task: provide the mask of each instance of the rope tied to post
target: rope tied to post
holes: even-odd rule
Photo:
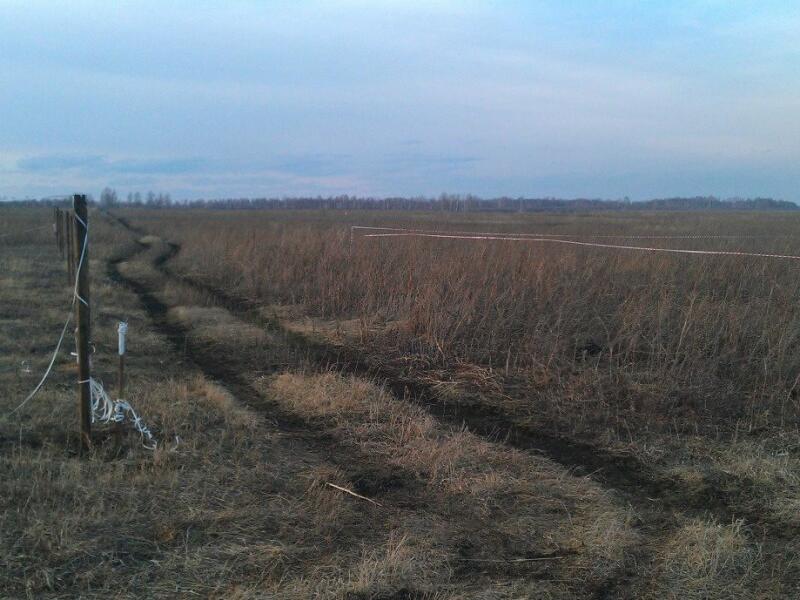
[[[86,379],[78,379],[77,385],[89,385],[90,397],[90,423],[100,422],[105,423],[122,423],[129,421],[142,436],[143,445],[146,449],[155,450],[157,446],[157,441],[150,430],[129,402],[121,399],[111,400],[100,381],[90,377]],[[78,302],[89,308],[89,302],[79,294],[80,278],[85,265],[89,238],[89,223],[73,212],[72,216],[84,229],[83,242],[74,275],[74,282],[68,314],[46,370],[38,383],[19,405],[5,416],[10,417],[24,407],[41,390],[52,371],[64,340],[69,326],[73,319],[75,306]],[[120,322],[118,328],[118,351],[121,356],[125,354],[125,339],[128,327],[127,323]],[[24,360],[23,365],[27,366]]]

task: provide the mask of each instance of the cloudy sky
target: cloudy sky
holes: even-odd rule
[[[704,194],[776,197],[800,201],[800,4],[790,1],[674,0],[479,1],[353,0],[329,1],[82,1],[0,0],[0,196],[16,197],[99,190],[108,184],[121,192],[154,189],[179,198],[323,194],[434,195],[444,192],[484,195],[636,198]]]

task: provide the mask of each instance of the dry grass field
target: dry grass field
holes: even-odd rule
[[[91,256],[95,371],[113,393],[117,319],[130,323],[129,399],[160,439],[157,451],[145,450],[133,431],[119,445],[99,426],[89,456],[77,457],[74,362],[64,350],[45,389],[17,414],[8,414],[38,381],[69,309],[70,289],[50,230],[22,231],[51,222],[50,210],[8,208],[1,215],[0,247],[0,597],[451,598],[792,598],[800,596],[800,309],[800,261],[751,257],[663,254],[535,242],[368,236],[351,225],[577,236],[613,244],[800,254],[800,217],[773,213],[440,214],[436,213],[143,210],[92,211]]]

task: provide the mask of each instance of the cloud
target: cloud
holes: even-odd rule
[[[753,8],[719,0],[682,0],[672,3],[578,3],[391,0],[302,0],[290,4],[249,0],[115,3],[86,0],[68,4],[16,0],[0,4],[0,88],[11,91],[0,96],[0,194],[117,187],[123,192],[150,188],[195,196],[321,193],[434,194],[443,191],[520,194],[617,196],[635,191],[659,197],[690,190],[723,194],[733,183],[742,196],[771,192],[796,199],[796,164],[800,152],[800,121],[794,118],[800,97],[796,63],[800,9],[772,0]],[[699,171],[687,177],[687,165]]]
[[[196,158],[160,158],[138,159],[119,159],[113,160],[102,156],[92,155],[83,156],[67,155],[40,155],[18,159],[17,166],[19,170],[33,174],[56,174],[69,171],[91,176],[114,175],[174,175],[200,172],[205,165],[206,161]]]
[[[74,156],[44,155],[24,158],[18,160],[17,167],[23,171],[33,173],[41,173],[58,172],[66,170],[94,170],[104,164],[104,159],[99,156]]]
[[[275,170],[292,175],[324,177],[336,175],[341,175],[347,172],[351,156],[344,154],[335,154],[314,153],[310,154],[303,154],[285,157],[276,161],[273,165]]]
[[[454,154],[453,155],[416,152],[407,152],[405,153],[393,153],[385,155],[380,164],[381,171],[391,173],[410,171],[423,172],[427,174],[437,174],[457,172],[465,167],[471,166],[480,161],[480,157]]]
[[[123,160],[106,163],[113,173],[129,174],[178,174],[193,173],[201,171],[204,166],[206,161],[195,158],[178,158],[174,159],[156,159],[134,160]]]

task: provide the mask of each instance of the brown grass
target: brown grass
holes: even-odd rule
[[[793,215],[748,214],[648,215],[426,215],[224,212],[135,212],[128,215],[137,223],[183,245],[170,268],[259,305],[265,320],[279,320],[283,329],[326,343],[352,345],[369,364],[425,385],[437,400],[457,408],[484,407],[521,426],[587,442],[618,456],[634,456],[675,506],[693,507],[685,516],[713,529],[718,518],[745,518],[746,555],[757,561],[763,552],[774,566],[768,575],[751,564],[735,582],[740,596],[762,588],[779,597],[791,583],[798,544],[782,540],[781,530],[797,531],[793,508],[798,504],[798,372],[798,272],[795,263],[731,257],[694,257],[588,250],[505,242],[473,242],[409,239],[357,239],[350,249],[350,223],[446,229],[591,234],[742,234],[754,237],[737,240],[652,240],[653,245],[689,248],[737,249],[796,254],[800,221]],[[724,598],[729,572],[712,570],[711,585]],[[660,549],[692,533],[687,529],[646,543]],[[684,559],[653,551],[665,563]],[[759,552],[751,550],[762,535],[767,540]],[[671,589],[663,577],[655,592]],[[703,515],[703,505],[716,516]]]
[[[292,218],[255,214],[159,213],[152,219],[136,213],[138,220],[184,244],[179,261],[184,270],[233,292],[267,302],[302,305],[306,315],[340,322],[353,319],[364,325],[358,333],[382,331],[372,339],[379,348],[422,358],[447,370],[458,360],[478,364],[518,377],[545,372],[542,392],[562,399],[570,415],[581,408],[581,397],[594,396],[590,427],[615,426],[621,413],[657,428],[680,428],[714,430],[735,422],[740,427],[797,424],[800,407],[795,394],[800,367],[798,298],[800,274],[794,263],[741,258],[671,256],[569,248],[511,242],[474,242],[404,238],[379,240],[356,237],[351,253],[348,228],[336,218]],[[795,252],[796,240],[782,236],[800,234],[800,224],[794,216],[705,215],[690,223],[684,215],[625,215],[605,216],[521,216],[512,226],[504,222],[485,224],[444,220],[428,227],[616,233],[695,234],[729,232],[774,237],[738,240],[652,240],[652,244],[694,248],[740,248]],[[391,225],[411,224],[389,216],[381,222]]]
[[[285,331],[228,310],[210,294],[165,278],[151,263],[166,246],[155,235],[143,239],[150,249],[118,267],[121,273],[145,287],[167,307],[163,316],[176,333],[168,340],[131,291],[105,278],[107,260],[138,248],[137,238],[94,213],[93,279],[95,370],[113,392],[116,318],[126,315],[131,323],[129,398],[163,443],[153,454],[130,432],[118,453],[99,427],[96,448],[82,461],[75,456],[73,368],[65,358],[40,396],[14,418],[0,417],[0,591],[7,597],[43,597],[424,598],[617,597],[668,598],[794,597],[799,550],[796,533],[800,492],[794,387],[797,367],[793,297],[800,280],[788,265],[680,260],[630,255],[599,255],[535,247],[357,241],[351,258],[344,220],[323,214],[197,213],[160,211],[129,214],[138,224],[184,245],[171,267],[259,303],[263,320],[282,320]],[[71,297],[49,231],[2,245],[0,257],[0,369],[0,414],[6,415],[40,374]],[[478,435],[427,412],[421,405],[360,377],[319,370],[285,330],[292,328],[304,338],[346,345],[431,390],[431,399],[456,408],[482,407],[518,425],[590,441],[609,459],[599,473],[562,466],[533,449],[516,450],[502,438]],[[507,217],[426,217],[425,226],[618,232],[642,229],[666,234],[687,227],[678,217],[622,215]],[[792,233],[797,223],[747,215],[701,216],[690,228],[698,232]],[[603,470],[619,468],[614,457],[635,456],[656,484],[649,488],[607,485]],[[49,213],[0,214],[0,222],[15,228],[49,219]],[[327,486],[331,482],[378,501],[380,507]],[[212,383],[206,363],[211,356],[220,362]],[[791,251],[791,240],[765,242]]]

